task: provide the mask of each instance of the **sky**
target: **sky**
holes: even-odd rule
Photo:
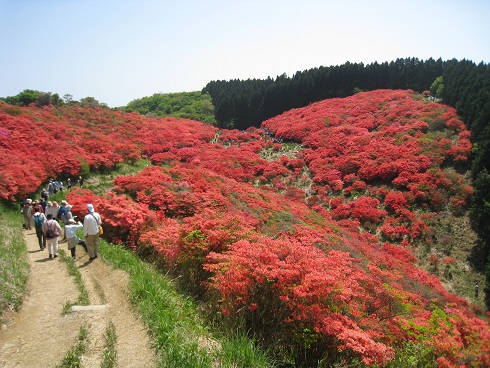
[[[430,58],[446,60],[455,58],[490,63],[490,0],[297,0],[171,0],[0,0],[0,97],[14,96],[25,89],[56,93],[61,97],[69,93],[75,101],[89,96],[111,107],[125,106],[133,100],[159,93],[200,91],[208,82],[218,80],[275,78],[285,73],[292,78],[295,72],[318,67],[355,63],[390,62],[399,58],[414,57],[424,60]]]

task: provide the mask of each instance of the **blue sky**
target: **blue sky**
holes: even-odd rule
[[[201,0],[0,0],[0,32],[2,36],[0,64],[0,97],[15,95],[27,88],[64,95],[71,94],[75,100],[90,96],[112,107],[122,106],[135,99],[154,94],[201,90],[210,80],[221,80],[275,77],[284,73],[291,76],[297,71],[322,66],[340,65],[348,61],[365,63],[390,61],[407,57],[453,59],[468,59],[477,62],[490,63],[490,1],[454,0],[401,1],[393,0],[304,0],[300,1],[280,0]]]

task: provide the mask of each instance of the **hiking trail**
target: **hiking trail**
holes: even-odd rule
[[[134,311],[128,300],[128,277],[125,272],[112,269],[100,257],[92,262],[81,246],[77,247],[76,265],[80,271],[91,305],[63,314],[63,308],[66,304],[75,302],[79,295],[73,277],[68,275],[67,266],[60,258],[49,259],[47,247],[43,252],[39,248],[35,230],[24,230],[30,268],[26,298],[19,312],[5,312],[0,334],[0,368],[56,367],[60,365],[67,352],[77,344],[81,326],[87,326],[89,342],[86,350],[81,359],[81,368],[99,367],[103,359],[106,341],[106,332],[111,323],[115,326],[117,367],[147,368],[156,366],[156,357],[152,349],[150,340],[143,324]],[[70,257],[66,242],[60,242],[59,247]]]

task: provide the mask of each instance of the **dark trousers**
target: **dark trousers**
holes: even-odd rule
[[[79,240],[78,243],[78,245],[82,245],[85,251],[88,253],[87,245],[86,244],[83,240]],[[76,257],[76,246],[70,249],[70,250],[72,258]]]
[[[40,248],[43,249],[46,247],[46,239],[43,234],[41,230],[37,230],[36,228],[36,235],[38,239],[39,245]]]

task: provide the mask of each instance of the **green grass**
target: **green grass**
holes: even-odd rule
[[[0,317],[3,317],[3,313],[7,310],[18,311],[23,301],[26,290],[29,271],[29,267],[27,259],[27,249],[23,234],[21,213],[12,208],[10,208],[3,204],[0,204],[0,300]]]
[[[168,367],[194,368],[203,367],[272,367],[264,353],[257,349],[251,341],[243,337],[232,336],[216,339],[199,314],[197,305],[188,297],[178,292],[176,283],[156,268],[142,261],[135,255],[121,246],[109,244],[102,240],[99,252],[103,259],[114,267],[128,272],[130,279],[130,295],[131,301],[143,318],[152,338],[155,348],[161,353],[161,366]]]
[[[90,303],[88,292],[85,287],[82,277],[76,265],[73,261],[71,257],[67,256],[64,250],[60,249],[59,251],[60,259],[66,264],[68,274],[73,277],[76,286],[79,292],[79,295],[76,301],[66,303],[63,307],[63,314],[67,313],[73,305],[89,305]]]
[[[88,188],[93,192],[98,195],[102,195],[113,187],[112,183],[115,178],[119,176],[133,175],[150,165],[150,161],[147,159],[142,159],[132,164],[126,163],[119,163],[115,165],[115,167],[110,170],[107,170],[103,172],[98,172],[90,173],[88,177],[85,180],[84,184],[84,188]]]
[[[86,326],[82,325],[78,336],[78,341],[75,346],[72,347],[67,353],[63,359],[62,363],[56,367],[63,368],[77,368],[81,366],[81,356],[85,353],[87,346],[89,342],[89,331]]]
[[[117,337],[114,324],[110,321],[109,325],[106,330],[105,339],[105,348],[103,356],[103,360],[100,366],[102,368],[112,368],[116,367],[116,358],[117,354],[116,347]]]

